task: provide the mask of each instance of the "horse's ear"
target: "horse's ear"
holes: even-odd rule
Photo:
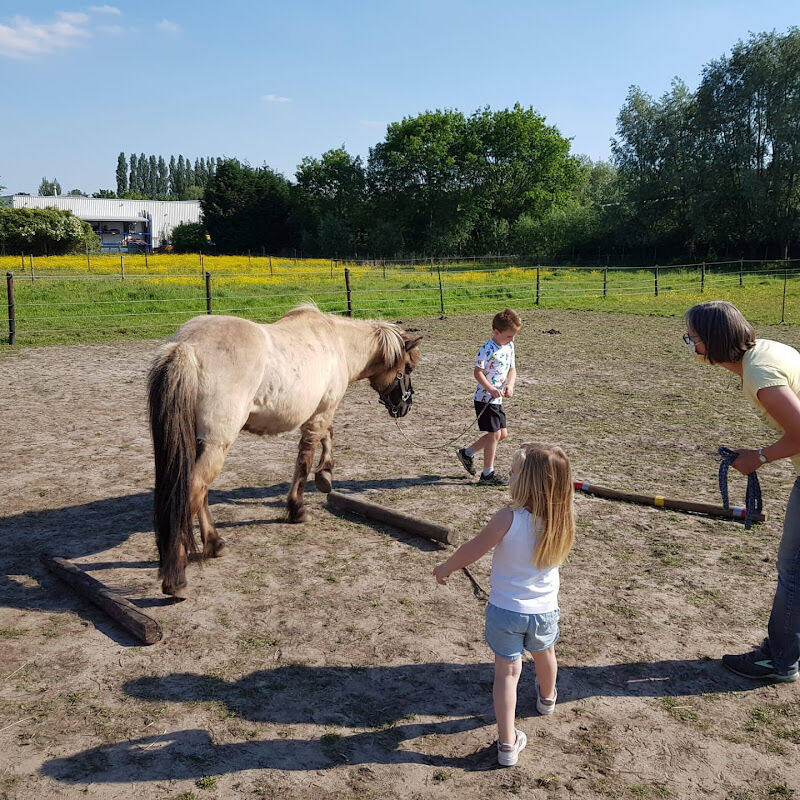
[[[404,333],[403,335],[405,351],[409,351],[418,345],[422,338],[423,338],[423,334],[417,334],[411,335]]]

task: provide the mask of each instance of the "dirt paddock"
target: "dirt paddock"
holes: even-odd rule
[[[161,596],[151,522],[152,463],[145,411],[145,375],[156,341],[34,348],[0,355],[3,487],[0,503],[0,798],[315,798],[700,798],[762,800],[800,795],[800,685],[756,686],[723,671],[720,654],[746,650],[763,636],[775,582],[774,561],[792,473],[787,462],[760,470],[768,521],[748,532],[738,523],[577,495],[578,537],[562,573],[559,702],[553,718],[536,716],[533,664],[524,665],[517,721],[530,740],[516,768],[495,767],[491,655],[483,642],[483,604],[462,572],[440,588],[430,572],[447,551],[429,541],[328,510],[312,485],[307,495],[311,521],[291,526],[282,517],[298,436],[239,437],[210,496],[212,511],[229,546],[223,558],[188,567],[190,599],[176,603]],[[718,503],[716,447],[762,446],[774,438],[750,410],[730,373],[694,364],[681,342],[682,320],[582,312],[525,311],[518,341],[518,393],[507,405],[511,438],[498,447],[499,468],[507,471],[514,445],[527,441],[558,442],[569,453],[576,478],[630,491]],[[403,438],[367,385],[352,386],[335,419],[334,487],[453,528],[459,541],[474,534],[507,499],[506,491],[476,487],[448,448],[420,450]],[[431,446],[455,436],[470,420],[473,353],[489,335],[490,315],[402,321],[424,333],[414,408],[400,424],[409,437]],[[44,552],[70,559],[159,620],[164,640],[142,647],[43,568],[38,559]],[[757,334],[800,346],[800,329],[759,327]],[[474,566],[475,579],[488,588],[489,557]],[[743,502],[744,478],[731,475],[731,500]]]

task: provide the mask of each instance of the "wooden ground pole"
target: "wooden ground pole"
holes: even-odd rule
[[[335,508],[382,522],[410,533],[441,542],[445,544],[453,544],[451,531],[446,527],[423,520],[350,495],[332,491],[327,496],[328,503]]]
[[[153,644],[162,639],[162,631],[158,622],[146,614],[121,595],[113,591],[66,559],[42,555],[41,560],[44,565],[59,578],[68,584],[79,594],[94,603],[144,644]]]
[[[583,481],[574,481],[574,489],[600,497],[678,510],[704,514],[722,518],[745,520],[747,510],[743,507],[733,506],[727,509],[720,505],[709,504],[668,498],[657,495],[653,496],[623,492],[599,486]],[[768,518],[765,513],[753,513],[752,522],[763,522]]]

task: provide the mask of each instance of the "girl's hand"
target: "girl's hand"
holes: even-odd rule
[[[442,563],[435,567],[432,573],[436,579],[437,583],[442,585],[446,585],[446,579],[450,576],[451,572],[446,568],[446,564]]]
[[[737,450],[738,456],[731,464],[732,467],[744,475],[748,475],[758,469],[762,463],[759,458],[758,450],[742,449]]]

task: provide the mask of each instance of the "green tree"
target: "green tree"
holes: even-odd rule
[[[194,253],[207,252],[209,248],[209,244],[206,229],[202,223],[186,223],[173,227],[170,237],[171,243],[175,252],[184,253]]]
[[[166,198],[169,192],[168,171],[166,163],[162,155],[158,157],[157,166],[156,195],[160,198]]]
[[[61,194],[61,186],[57,179],[49,180],[45,177],[43,177],[38,190],[39,196],[55,196]]]
[[[152,199],[158,195],[158,167],[156,157],[155,155],[150,155],[148,159],[148,165],[147,196]]]
[[[131,153],[129,159],[129,169],[128,192],[133,193],[138,193],[138,159],[135,153]]]
[[[171,199],[179,199],[178,193],[178,189],[180,182],[177,171],[177,164],[174,155],[172,155],[169,162],[168,177],[168,194]]]
[[[348,254],[354,251],[366,199],[366,174],[360,157],[351,157],[343,147],[325,152],[320,159],[305,157],[297,169],[295,199],[298,224],[304,235],[304,250],[313,249],[322,254]]]
[[[289,182],[282,176],[267,167],[254,168],[232,159],[219,162],[215,174],[208,182],[201,202],[204,224],[219,252],[234,253],[250,250],[258,252],[263,248],[267,253],[279,253],[293,246],[296,240],[290,222],[291,203]]]
[[[87,246],[94,250],[99,249],[99,241],[88,223],[77,218],[71,212],[50,208],[0,208],[0,241],[7,252],[20,252],[36,254],[60,254],[83,251]]]
[[[127,162],[124,152],[120,152],[118,158],[116,173],[117,194],[121,195],[128,189],[127,172]]]

